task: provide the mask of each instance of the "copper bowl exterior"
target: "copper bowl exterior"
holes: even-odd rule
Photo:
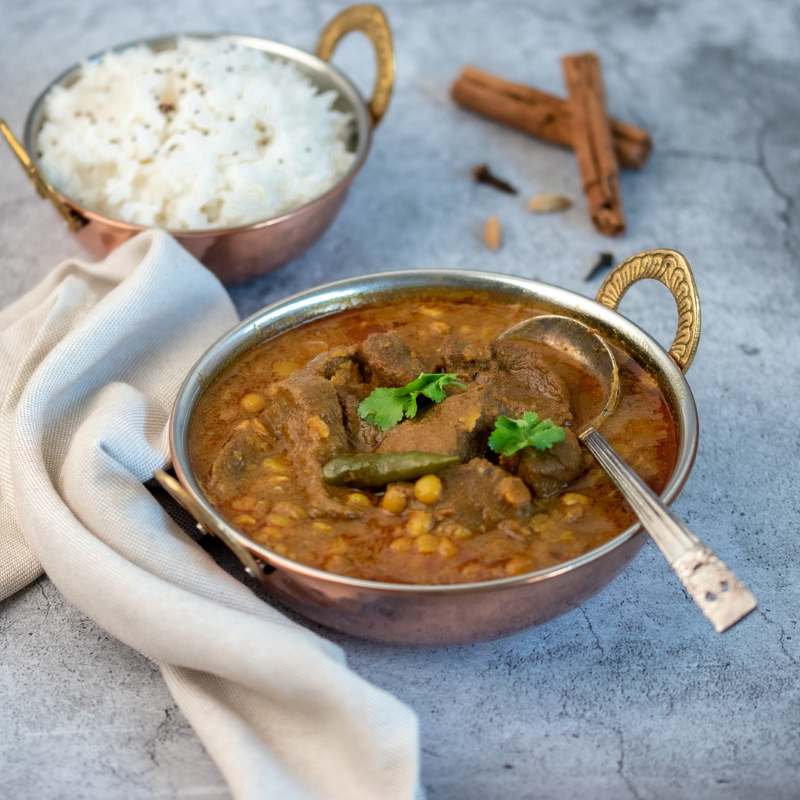
[[[347,8],[333,19],[322,32],[317,49],[319,57],[289,46],[258,37],[223,34],[189,34],[194,38],[213,38],[236,43],[293,63],[322,90],[333,90],[339,95],[334,107],[353,116],[354,124],[350,145],[354,158],[351,168],[324,194],[301,206],[277,217],[242,226],[201,230],[170,230],[171,235],[226,283],[236,283],[270,271],[300,255],[324,233],[336,217],[351,184],[363,165],[369,152],[373,130],[385,113],[391,94],[394,77],[394,61],[391,31],[383,13],[377,6],[361,5]],[[83,246],[95,256],[100,258],[147,227],[114,219],[92,211],[48,184],[38,169],[37,137],[43,121],[45,97],[55,85],[69,86],[77,77],[81,65],[75,65],[56,78],[36,99],[26,119],[23,147],[0,119],[0,129],[41,194],[51,200]],[[377,71],[373,98],[367,103],[351,80],[327,61],[341,37],[354,30],[361,30],[371,39],[376,51]],[[111,49],[116,53],[137,45],[146,45],[155,51],[173,46],[177,36],[172,35],[127,43]],[[88,59],[97,60],[102,52]]]
[[[262,582],[267,591],[298,612],[322,625],[360,637],[388,643],[439,645],[471,642],[498,637],[548,620],[576,606],[610,582],[632,559],[647,539],[635,524],[602,546],[568,562],[526,574],[483,582],[446,585],[409,585],[369,581],[330,573],[289,560],[258,544],[223,519],[205,497],[191,469],[187,444],[189,422],[197,399],[222,368],[243,351],[303,323],[340,310],[382,301],[413,291],[444,287],[490,291],[508,296],[512,301],[524,298],[549,311],[575,316],[630,352],[655,375],[673,411],[679,434],[676,466],[661,497],[669,503],[679,494],[691,470],[697,446],[698,422],[694,400],[679,363],[685,367],[691,361],[699,336],[699,307],[691,272],[679,253],[663,250],[641,254],[620,265],[608,278],[595,301],[543,283],[496,274],[458,270],[420,270],[375,274],[317,287],[262,309],[223,337],[194,365],[178,394],[170,422],[170,449],[177,480],[162,471],[155,477],[193,515],[203,529],[222,538],[241,560],[248,572]],[[679,306],[679,332],[670,354],[634,324],[612,310],[627,287],[642,277],[656,278],[669,286]]]

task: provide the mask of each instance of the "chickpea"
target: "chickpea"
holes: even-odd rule
[[[339,573],[346,573],[350,566],[348,559],[341,555],[337,554],[326,559],[325,564],[325,569],[330,572]]]
[[[562,504],[566,506],[572,506],[576,505],[587,506],[591,504],[591,499],[585,495],[574,492],[567,492],[562,495],[560,499]]]
[[[461,525],[456,525],[453,530],[452,533],[453,538],[462,540],[470,538],[473,536],[473,531],[466,527]]]
[[[257,501],[254,497],[246,495],[244,496],[238,497],[231,501],[231,508],[237,511],[251,511],[256,507]]]
[[[372,503],[370,499],[366,494],[359,492],[352,492],[347,495],[346,500],[347,504],[355,507],[364,508],[372,508]]]
[[[413,541],[410,538],[401,536],[392,541],[389,546],[392,551],[397,552],[406,552],[410,550]]]
[[[334,539],[328,546],[327,551],[328,555],[339,555],[347,551],[348,547],[348,543],[346,538],[339,536]]]
[[[529,490],[522,480],[516,477],[507,477],[502,479],[498,485],[498,489],[501,496],[506,502],[515,507],[522,505],[530,501],[531,497]]]
[[[234,524],[241,526],[248,527],[256,524],[256,519],[252,515],[248,514],[240,514],[233,519]]]
[[[452,538],[452,539],[463,540],[470,538],[474,535],[473,531],[461,524],[454,521],[446,521],[439,526],[437,530],[441,535]]]
[[[481,570],[480,566],[477,562],[473,561],[469,562],[461,567],[460,571],[463,576],[468,579],[472,579],[477,578]]]
[[[416,547],[419,553],[430,554],[437,551],[439,544],[439,538],[433,535],[425,533],[419,536],[416,541]]]
[[[575,505],[567,506],[563,513],[563,518],[565,522],[574,522],[581,518],[584,514],[584,506],[577,504]]]
[[[448,537],[444,537],[439,540],[438,549],[439,556],[447,557],[453,557],[458,551],[457,547]]]
[[[329,532],[332,530],[332,526],[325,522],[319,521],[315,521],[311,524],[313,529],[319,532]]]
[[[440,499],[442,491],[442,483],[440,478],[433,474],[428,474],[419,478],[414,485],[414,494],[417,500],[427,505],[431,505],[435,503]]]
[[[531,570],[533,566],[533,562],[531,558],[524,556],[515,556],[508,560],[505,565],[505,570],[507,575],[517,575],[525,572]]]
[[[240,403],[241,408],[246,412],[256,414],[263,410],[266,404],[266,401],[263,395],[253,392],[249,392],[242,396]]]
[[[270,525],[278,527],[289,527],[292,523],[292,519],[284,514],[274,513],[269,514],[266,521]]]
[[[280,474],[286,473],[288,470],[288,466],[281,459],[268,457],[262,460],[261,465],[262,469],[268,472]]]
[[[414,510],[410,512],[406,526],[406,530],[409,535],[415,538],[427,533],[432,529],[434,522],[432,516],[429,512],[422,510]]]
[[[329,438],[330,434],[330,429],[326,422],[320,417],[315,415],[309,418],[307,424],[309,430],[317,434],[318,437],[323,440]]]
[[[273,371],[276,377],[281,378],[287,377],[297,370],[300,367],[295,362],[289,361],[276,361],[273,366]]]
[[[292,520],[299,520],[305,518],[307,515],[304,509],[297,504],[287,501],[281,501],[276,503],[273,509],[273,512],[287,517]]]
[[[381,500],[380,504],[381,508],[388,512],[395,514],[400,514],[405,508],[407,504],[407,498],[405,492],[397,484],[390,484],[387,488]]]
[[[261,538],[270,541],[274,539],[278,539],[283,538],[285,532],[282,530],[269,525],[265,525],[256,531],[256,535]]]
[[[537,513],[532,516],[529,524],[535,533],[541,533],[549,526],[550,520],[550,515],[543,513]]]

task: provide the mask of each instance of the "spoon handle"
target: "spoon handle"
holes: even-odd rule
[[[642,525],[656,543],[694,601],[719,633],[734,625],[757,606],[755,598],[747,588],[719,558],[681,522],[672,515],[656,495],[620,457],[605,438],[592,426],[580,434],[581,439],[629,503]]]

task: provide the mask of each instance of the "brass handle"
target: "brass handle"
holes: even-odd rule
[[[159,469],[154,474],[155,479],[165,491],[195,519],[202,526],[204,521],[202,510],[197,504],[192,497],[176,479],[164,471]],[[253,578],[260,579],[263,574],[263,569],[250,552],[235,540],[214,526],[206,524],[203,528],[204,531],[210,531],[220,538],[237,557],[242,564],[246,572]]]
[[[331,19],[321,33],[316,49],[317,56],[326,61],[330,60],[339,41],[346,35],[354,31],[360,31],[365,34],[374,47],[376,59],[376,73],[372,95],[368,105],[374,127],[378,125],[385,114],[391,98],[395,76],[394,50],[392,32],[387,17],[379,6],[371,4],[359,4],[348,7]]]
[[[14,154],[33,183],[39,195],[52,203],[72,231],[79,231],[88,221],[83,217],[64,203],[53,188],[44,178],[21,143],[14,135],[5,121],[0,118],[0,132]]]
[[[624,294],[631,285],[642,279],[653,279],[660,282],[669,289],[676,303],[678,311],[677,332],[668,353],[683,371],[687,371],[692,362],[698,346],[701,332],[701,316],[698,292],[690,266],[683,255],[677,251],[668,249],[657,249],[643,252],[628,259],[614,269],[607,277],[600,288],[596,298],[598,302],[607,307],[616,310]]]

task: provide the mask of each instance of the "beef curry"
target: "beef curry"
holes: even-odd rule
[[[442,289],[337,313],[293,329],[238,356],[201,396],[192,417],[189,439],[191,464],[209,500],[232,524],[275,553],[330,572],[386,582],[436,584],[486,580],[524,573],[574,558],[606,542],[633,522],[634,516],[572,431],[577,418],[598,399],[599,387],[593,377],[555,351],[531,341],[497,339],[500,332],[543,310],[499,295]],[[615,448],[655,491],[663,489],[675,465],[677,437],[671,412],[653,377],[627,354],[617,349],[622,391],[619,407],[602,429]],[[525,419],[539,432],[551,432],[532,445],[498,450],[494,430],[521,430]]]

